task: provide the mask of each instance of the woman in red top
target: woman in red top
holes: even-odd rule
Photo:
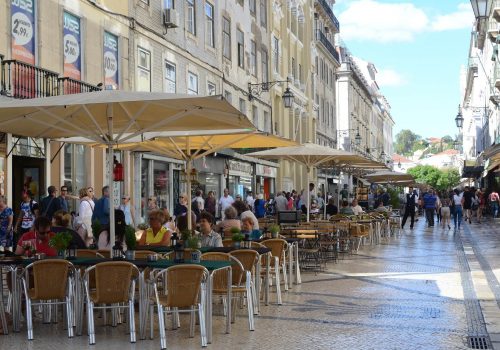
[[[57,256],[57,251],[49,245],[49,240],[56,234],[51,231],[51,223],[49,219],[45,217],[41,216],[36,219],[33,226],[33,230],[28,232],[24,233],[19,240],[15,251],[16,255],[31,255],[35,251],[38,253],[44,253],[48,256]]]

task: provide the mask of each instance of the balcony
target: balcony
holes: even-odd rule
[[[500,0],[494,0],[492,4],[492,13],[494,18],[500,21]]]
[[[0,94],[18,99],[37,98],[86,92],[101,91],[100,87],[67,77],[59,77],[58,73],[36,66],[16,60],[4,60],[4,56],[0,55]]]
[[[46,97],[57,95],[57,82],[58,74],[54,72],[16,60],[2,60],[1,67],[1,78],[0,93],[7,96],[20,99]]]
[[[327,38],[320,30],[316,30],[316,40],[320,42],[323,46],[331,55],[336,61],[338,63],[340,63],[339,53],[338,53],[333,45]]]
[[[499,27],[500,23],[495,19],[491,19],[488,23],[488,34],[491,40],[494,41],[495,41],[497,36],[499,32]]]
[[[338,19],[335,16],[330,6],[326,1],[327,0],[316,0],[315,3],[320,5],[320,8],[324,11],[325,15],[329,18],[332,24],[336,29],[336,33],[337,31],[338,33],[340,28]]]
[[[100,91],[101,89],[100,87],[89,84],[82,81],[77,80],[67,77],[62,77],[57,79],[58,81],[58,89],[59,95],[63,95],[79,93],[91,92]]]
[[[495,86],[499,91],[500,89],[500,64],[497,63],[495,66],[494,73],[494,77],[493,81],[495,82]]]

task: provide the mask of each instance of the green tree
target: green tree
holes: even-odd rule
[[[428,165],[420,165],[408,170],[408,173],[414,177],[416,182],[419,183],[426,184],[438,190],[447,190],[452,188],[459,184],[460,180],[460,176],[459,172],[455,169],[447,169],[441,170],[435,167]]]
[[[396,153],[404,155],[411,155],[414,145],[417,141],[421,140],[421,136],[414,133],[408,129],[404,129],[399,132],[396,136],[396,140],[394,144],[394,149]]]
[[[446,135],[442,137],[441,141],[444,143],[450,144],[453,143],[453,140],[451,136],[450,135]]]

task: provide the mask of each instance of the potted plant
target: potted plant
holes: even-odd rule
[[[97,242],[99,238],[99,236],[103,229],[102,225],[98,219],[94,219],[92,222],[91,226],[92,232],[94,239],[95,242]]]
[[[193,249],[199,249],[200,247],[200,240],[198,236],[198,235],[191,234],[187,239],[186,242],[187,247]]]
[[[241,241],[243,241],[244,237],[243,233],[242,235],[240,229],[236,227],[232,227],[230,230],[230,231],[232,235],[233,247],[237,248],[239,249],[241,245]]]
[[[271,238],[277,238],[279,237],[280,227],[279,225],[273,224],[275,225],[271,225],[268,229],[271,234]]]
[[[66,258],[66,250],[68,247],[72,239],[72,234],[68,232],[61,232],[53,236],[49,241],[49,245],[55,249],[57,250],[58,254],[59,257]]]
[[[127,251],[125,253],[126,259],[129,260],[134,260],[135,258],[135,250],[137,245],[137,241],[134,227],[130,225],[127,225],[125,229],[125,242],[127,247]]]

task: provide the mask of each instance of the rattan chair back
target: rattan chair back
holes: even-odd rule
[[[255,268],[258,261],[258,252],[254,250],[242,249],[238,250],[231,251],[231,256],[235,257],[241,264],[244,270],[244,271],[241,271],[241,282],[244,282],[246,280],[245,275],[245,271],[249,271],[253,273]],[[238,271],[233,270],[233,283],[235,279],[239,279]]]
[[[124,303],[128,302],[131,282],[134,276],[134,272],[137,268],[132,263],[123,261],[113,261],[111,262],[105,262],[95,265],[95,277],[96,281],[95,298],[94,302],[98,304],[107,304]]]
[[[212,282],[213,290],[218,292],[227,290],[227,271],[223,270],[219,271],[214,271],[212,274]],[[228,253],[216,252],[208,252],[201,255],[201,260],[218,261],[230,261],[231,257]]]
[[[39,300],[64,299],[66,296],[68,277],[70,269],[73,269],[73,265],[69,262],[65,260],[57,260],[52,259],[46,260],[37,261],[32,264],[33,272],[33,279],[34,283],[33,288],[29,287],[31,299]]]
[[[111,258],[111,254],[110,250],[105,249],[107,250],[105,250],[101,249],[96,252],[101,255],[105,258]]]
[[[224,247],[231,247],[233,243],[232,239],[230,238],[226,239],[222,239],[224,240],[222,242]]]
[[[280,264],[282,263],[284,256],[284,251],[287,245],[286,241],[282,239],[271,239],[267,240],[264,240],[262,244],[268,248],[271,249],[271,255],[274,257],[278,257],[279,259]]]
[[[146,260],[148,255],[157,254],[156,252],[149,250],[136,250],[135,253],[135,259],[142,260]]]
[[[186,308],[188,307],[198,305],[199,296],[202,282],[205,282],[208,277],[208,272],[206,268],[200,265],[184,264],[186,265],[176,265],[168,268],[160,272],[157,276],[157,278],[164,274],[166,275],[166,286],[167,298],[160,298],[160,302],[163,306],[170,307]]]

